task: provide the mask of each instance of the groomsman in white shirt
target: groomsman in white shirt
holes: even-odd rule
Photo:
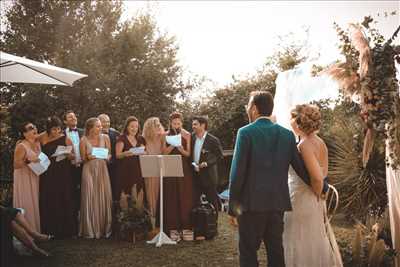
[[[74,181],[76,206],[75,209],[76,218],[78,219],[78,214],[80,207],[80,187],[81,183],[82,163],[79,146],[80,144],[80,139],[83,135],[84,132],[83,129],[77,128],[77,122],[78,124],[77,118],[75,114],[72,110],[67,110],[64,114],[63,119],[66,127],[64,132],[66,136],[72,140],[73,145],[74,159],[71,161],[72,173]]]
[[[193,131],[192,136],[192,145],[191,154],[192,164],[194,167],[194,188],[197,195],[205,194],[208,201],[213,204],[217,211],[220,205],[217,191],[218,179],[218,162],[223,159],[223,151],[219,139],[211,134],[207,131],[208,123],[208,119],[204,117],[198,116],[193,118],[192,123],[192,127]]]

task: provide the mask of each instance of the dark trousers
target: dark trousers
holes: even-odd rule
[[[111,188],[112,196],[113,201],[118,200],[120,196],[117,195],[115,183],[116,163],[117,162],[113,161],[112,162],[107,164],[108,171],[110,180],[110,184]]]
[[[257,258],[257,252],[260,247],[261,241],[263,241],[265,245],[267,253],[268,267],[285,267],[284,256],[284,251],[282,243],[283,225],[283,219],[284,211],[269,211],[267,212],[243,212],[243,214],[238,217],[239,229],[239,251],[240,267],[255,267],[259,266]]]
[[[82,164],[78,167],[74,166],[76,165],[71,165],[71,171],[73,178],[73,183],[75,203],[74,213],[74,217],[77,221],[77,225],[79,225],[78,216],[80,210],[81,198],[81,184],[82,168]]]
[[[196,204],[200,203],[200,197],[203,193],[206,197],[207,201],[213,205],[217,212],[217,214],[220,207],[220,203],[218,195],[216,188],[216,186],[213,182],[204,180],[204,177],[199,177],[201,176],[197,174],[199,173],[194,172],[194,182],[195,187],[194,190],[196,197],[195,202]]]

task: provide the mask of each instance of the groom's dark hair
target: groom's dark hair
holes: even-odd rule
[[[273,110],[274,104],[273,97],[271,93],[267,91],[254,91],[250,93],[250,97],[253,97],[253,103],[256,107],[258,111],[261,116],[271,116]]]

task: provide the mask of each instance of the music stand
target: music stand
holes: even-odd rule
[[[147,241],[148,244],[156,244],[156,247],[160,247],[164,244],[176,244],[176,242],[172,240],[164,233],[163,228],[163,177],[184,177],[183,171],[181,155],[140,155],[139,157],[142,174],[143,178],[156,177],[160,177],[160,231],[151,241]]]

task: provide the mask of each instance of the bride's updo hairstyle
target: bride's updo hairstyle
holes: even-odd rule
[[[317,106],[308,104],[304,104],[300,105],[296,105],[296,106],[291,112],[291,116],[293,120],[294,118],[299,129],[300,130],[307,135],[319,130],[321,126],[322,123],[321,118],[321,114],[319,109]]]

